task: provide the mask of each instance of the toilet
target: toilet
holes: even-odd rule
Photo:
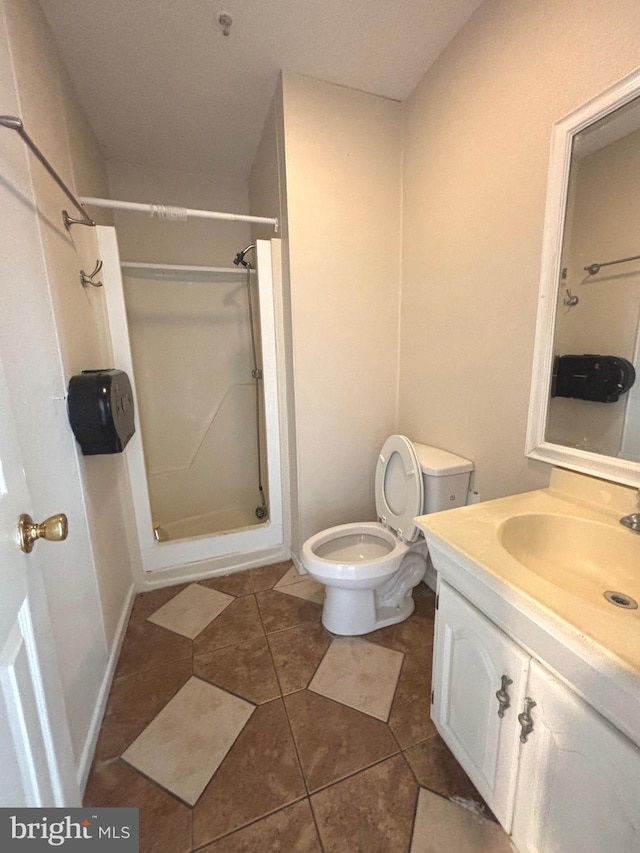
[[[416,516],[465,505],[473,462],[443,450],[411,441],[403,435],[392,435],[386,440],[378,457],[375,476],[375,493],[377,522],[350,523],[329,528],[307,539],[302,548],[302,565],[311,577],[325,586],[322,622],[331,633],[342,635],[361,635],[404,620],[414,611],[412,590],[425,576],[427,545],[413,520]]]

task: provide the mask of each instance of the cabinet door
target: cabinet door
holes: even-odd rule
[[[439,587],[439,603],[436,618],[432,717],[439,732],[474,784],[505,829],[510,832],[519,748],[519,725],[516,719],[524,699],[529,657],[513,642],[461,596],[442,581]],[[496,693],[501,689],[503,675],[513,682],[506,687],[511,705],[499,717],[500,705]]]
[[[569,689],[535,661],[531,663],[527,693],[537,704],[531,711],[533,730],[521,750],[513,827],[513,838],[521,853],[638,853],[640,849],[640,751]]]

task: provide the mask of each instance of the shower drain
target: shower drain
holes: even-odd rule
[[[606,600],[615,605],[627,609],[638,609],[638,603],[631,597],[623,593],[615,591],[605,591],[603,594]]]

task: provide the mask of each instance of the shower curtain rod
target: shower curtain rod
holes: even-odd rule
[[[186,265],[164,264],[128,261],[121,261],[120,266],[124,269],[137,269],[153,271],[185,272],[206,273],[214,273],[240,275],[245,276],[246,272],[245,268],[231,267],[215,267]],[[255,271],[251,270],[252,274]]]
[[[144,204],[125,201],[121,201],[83,196],[81,200],[83,204],[99,207],[148,213],[152,217],[176,221],[185,221],[189,218],[197,218],[244,222],[273,225],[275,232],[278,233],[278,218],[272,218],[203,210],[156,204]]]

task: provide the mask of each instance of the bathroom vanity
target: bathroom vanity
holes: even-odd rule
[[[638,853],[640,846],[640,610],[617,605],[640,600],[640,534],[621,528],[619,517],[637,511],[635,489],[554,468],[550,488],[419,518],[438,576],[438,587],[431,715],[436,727],[521,853]],[[618,594],[611,603],[602,593]]]

